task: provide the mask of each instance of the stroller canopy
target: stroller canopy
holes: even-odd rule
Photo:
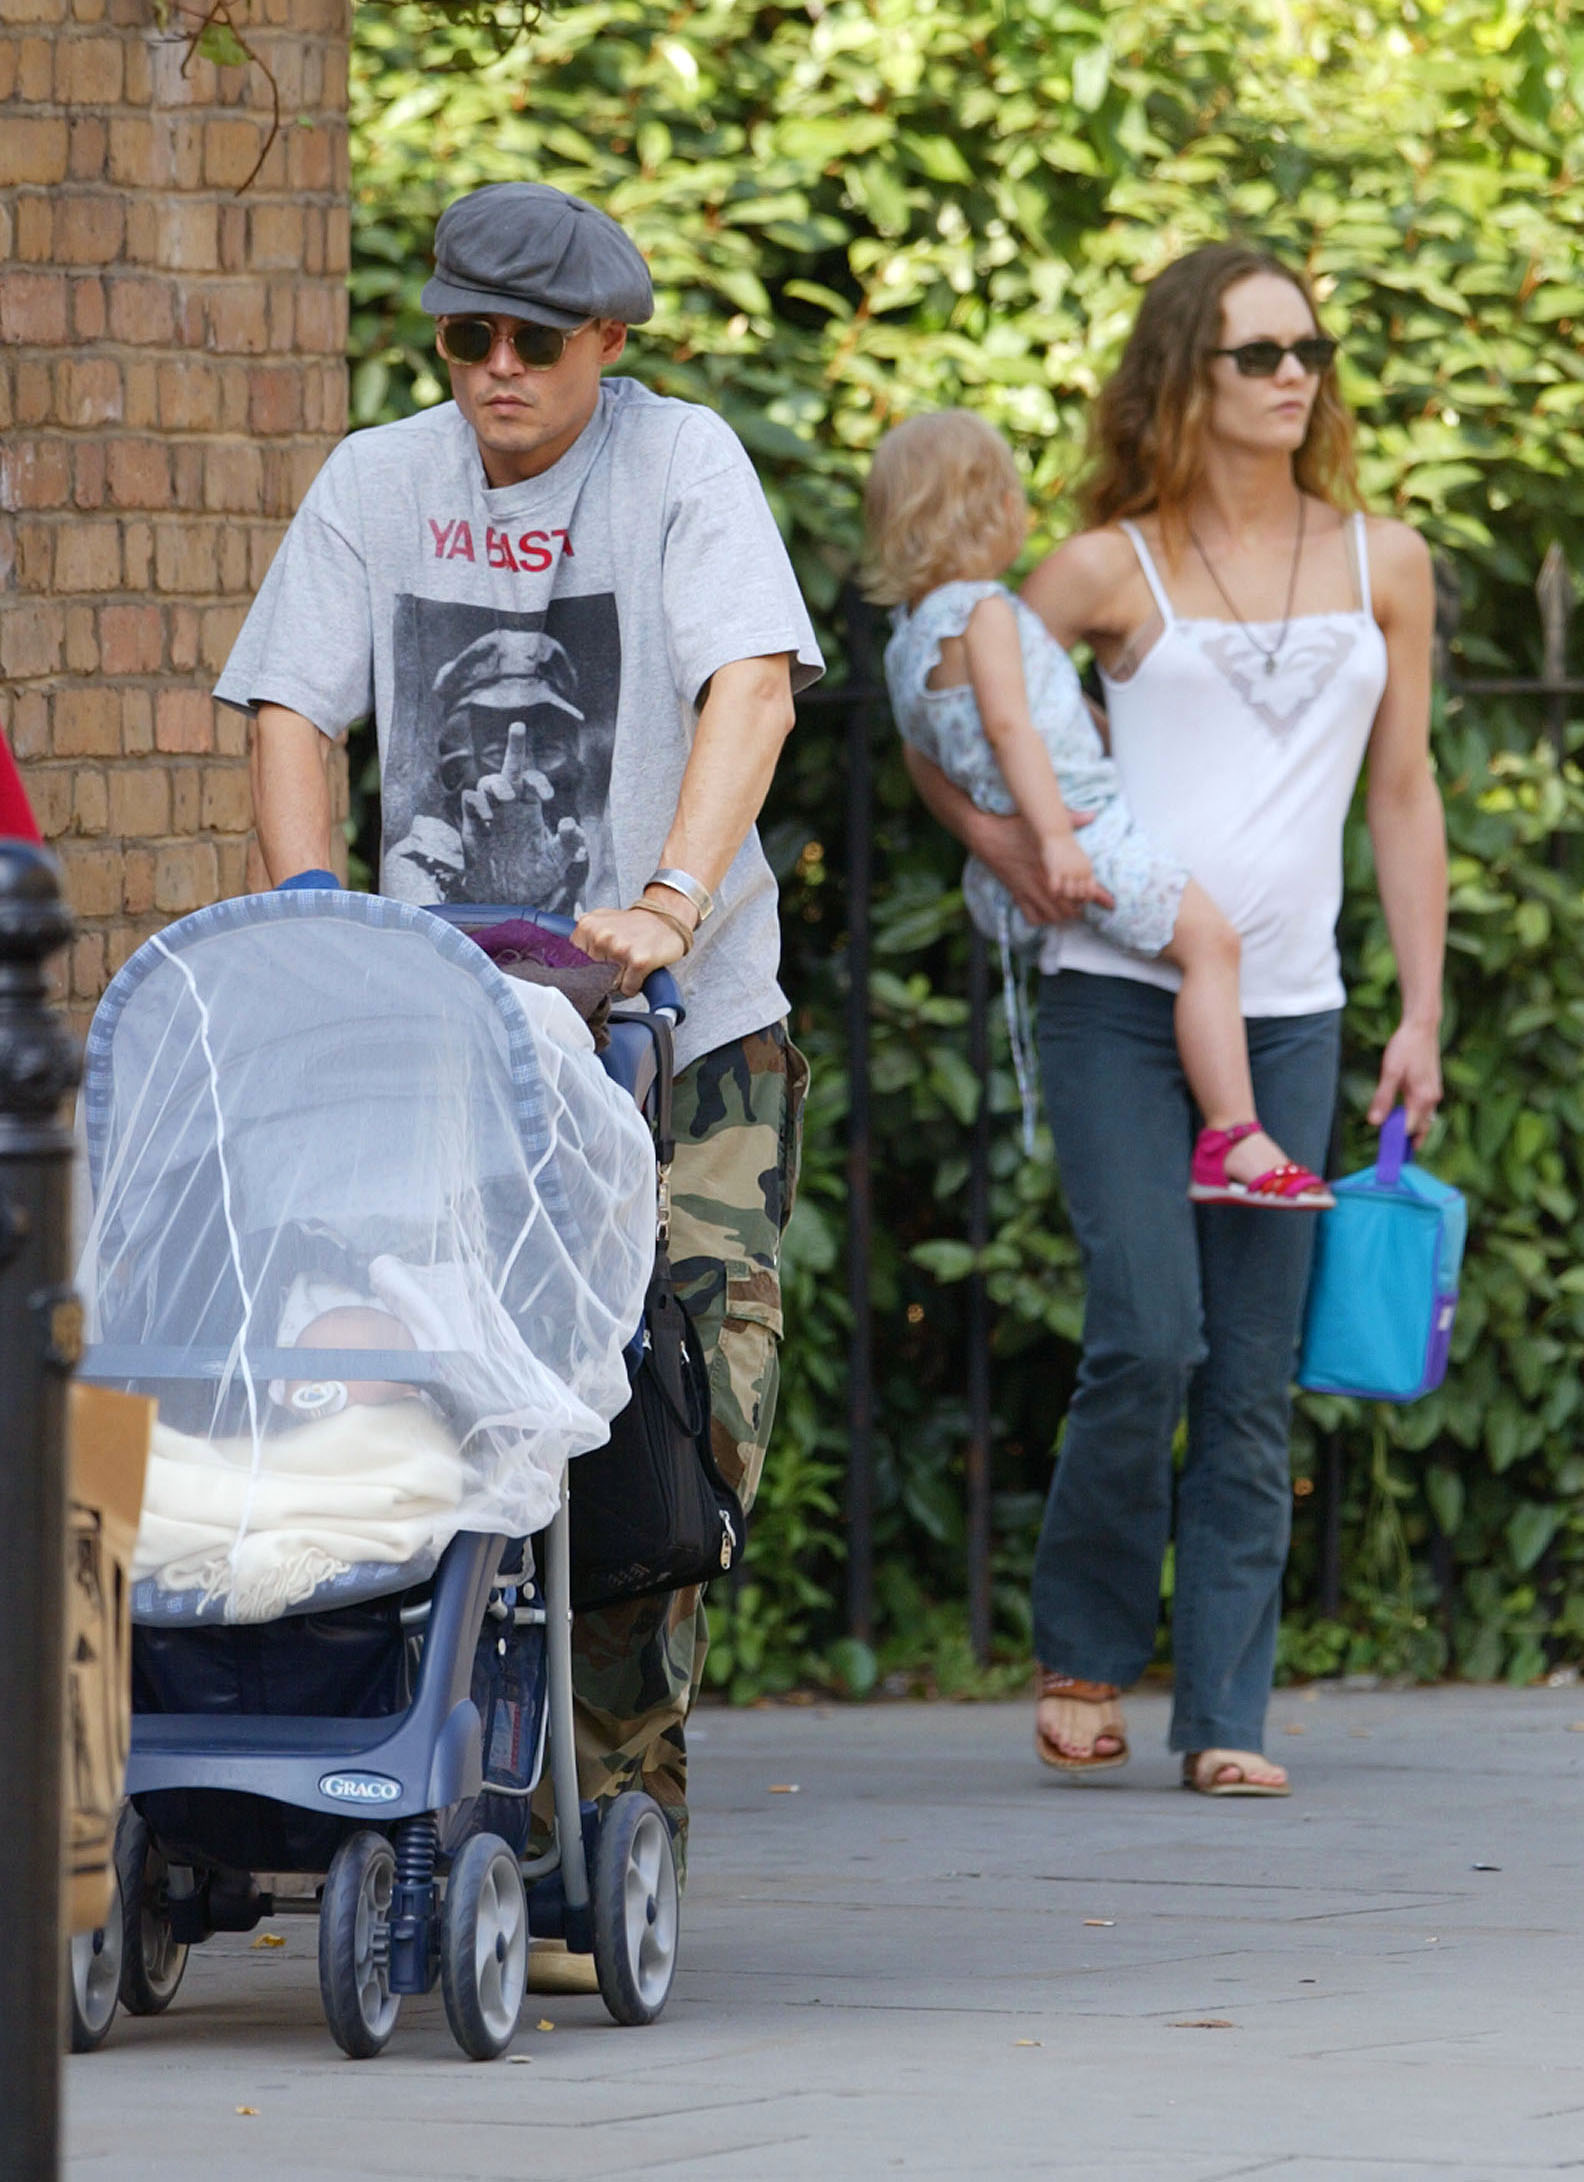
[[[89,1032],[82,1109],[94,1209],[78,1274],[98,1374],[157,1391],[162,1409],[136,1571],[175,1615],[265,1619],[322,1593],[395,1587],[433,1560],[456,1529],[530,1533],[549,1519],[567,1457],[601,1443],[630,1390],[622,1352],[639,1320],[654,1246],[654,1151],[642,1116],[600,1067],[589,1034],[561,995],[505,977],[470,940],[423,910],[375,897],[305,891],[247,897],[198,912],[148,941],[112,981]]]

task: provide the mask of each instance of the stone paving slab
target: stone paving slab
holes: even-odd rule
[[[1163,1745],[1165,1702],[1152,1694],[1130,1706],[1136,1760],[1126,1771],[1075,1785],[1034,1764],[1026,1705],[711,1710],[695,1722],[695,1851],[677,1990],[660,2025],[618,2031],[594,1998],[530,1996],[511,2058],[480,2067],[456,2054],[437,1995],[406,2004],[391,2048],[374,2064],[343,2061],[319,2016],[312,1921],[280,1920],[281,1949],[223,1936],[195,1953],[178,2002],[163,2019],[117,2022],[105,2050],[68,2063],[68,2175],[76,2182],[420,2182],[583,2182],[612,2174],[783,2182],[1053,2175],[1088,2182],[1505,2182],[1508,2177],[1584,2173],[1584,1896],[1578,1865],[1584,1789],[1584,1690],[1283,1693],[1269,1740],[1298,1786],[1291,1802],[1212,1801],[1183,1795]]]

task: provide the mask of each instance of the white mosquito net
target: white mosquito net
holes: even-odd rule
[[[638,1326],[654,1249],[655,1165],[649,1130],[628,1095],[605,1075],[587,1028],[561,994],[504,977],[471,941],[424,911],[374,898],[305,892],[257,896],[201,911],[146,943],[112,982],[90,1034],[82,1102],[93,1205],[78,1275],[96,1376],[156,1393],[160,1412],[133,1571],[138,1619],[255,1621],[402,1587],[426,1574],[459,1529],[528,1535],[554,1514],[566,1459],[601,1443],[630,1390],[623,1352]]]

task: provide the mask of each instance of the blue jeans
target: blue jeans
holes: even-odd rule
[[[1175,1691],[1170,1741],[1173,1750],[1262,1749],[1290,1527],[1289,1434],[1292,1372],[1316,1226],[1312,1214],[1192,1205],[1186,1196],[1197,1117],[1175,1046],[1171,994],[1136,981],[1075,972],[1041,979],[1037,1028],[1046,1106],[1087,1285],[1083,1354],[1040,1535],[1032,1586],[1037,1658],[1056,1672],[1127,1686],[1153,1656],[1164,1552],[1173,1527],[1173,1437],[1186,1404],[1188,1453],[1177,1481],[1173,1636]],[[1291,1158],[1323,1171],[1338,1083],[1340,1012],[1250,1020],[1246,1023],[1258,1114]]]

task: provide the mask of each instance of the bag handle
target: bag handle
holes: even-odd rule
[[[1399,1181],[1403,1167],[1412,1157],[1406,1110],[1400,1106],[1393,1109],[1381,1129],[1375,1171],[1376,1183],[1387,1188],[1395,1188]]]
[[[609,1019],[613,1023],[636,1024],[648,1033],[654,1048],[656,1067],[651,1124],[655,1141],[657,1168],[657,1243],[663,1249],[668,1240],[670,1223],[670,1171],[675,1149],[673,1111],[674,1073],[674,1027],[670,1014],[656,1010],[642,1011],[612,1008]]]

